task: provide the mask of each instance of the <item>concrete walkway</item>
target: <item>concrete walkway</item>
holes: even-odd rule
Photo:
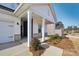
[[[23,44],[9,48],[2,50],[0,50],[0,56],[32,56],[32,55],[29,51],[26,44],[28,43],[23,43]]]
[[[65,37],[74,38],[79,39],[79,36],[68,35]]]
[[[64,50],[53,46],[48,46],[50,47],[46,49],[46,51],[41,55],[44,56],[62,56],[63,51]]]

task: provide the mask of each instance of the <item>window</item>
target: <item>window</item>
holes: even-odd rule
[[[38,25],[38,32],[41,33],[41,25]]]

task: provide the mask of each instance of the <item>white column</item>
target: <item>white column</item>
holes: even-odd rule
[[[45,39],[45,19],[43,17],[42,22],[42,43]]]
[[[27,37],[27,46],[30,47],[30,45],[32,38],[32,29],[31,31],[32,27],[31,29],[32,21],[32,13],[29,9],[27,12],[27,21],[28,25],[27,28],[28,26]]]

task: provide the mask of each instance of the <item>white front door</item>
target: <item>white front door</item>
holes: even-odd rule
[[[13,35],[14,31],[14,28],[13,23],[9,22],[6,22],[0,21],[0,43],[11,42],[9,41],[14,41],[13,37],[14,38],[13,36],[15,35]]]

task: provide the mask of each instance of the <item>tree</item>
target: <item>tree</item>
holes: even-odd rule
[[[63,23],[59,21],[59,22],[56,23],[56,27],[55,28],[57,29],[64,28],[64,24]]]

